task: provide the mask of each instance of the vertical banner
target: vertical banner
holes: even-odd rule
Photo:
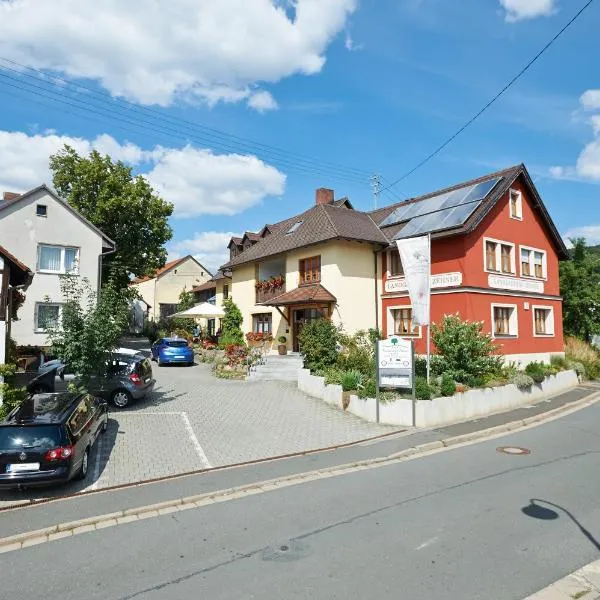
[[[405,275],[409,295],[412,307],[412,319],[414,325],[430,325],[430,240],[429,235],[403,239],[396,241]]]

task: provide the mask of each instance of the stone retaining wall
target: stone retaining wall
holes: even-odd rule
[[[573,388],[579,383],[575,371],[564,371],[546,378],[544,382],[523,390],[512,384],[491,388],[474,389],[448,397],[436,398],[432,400],[415,400],[415,409],[416,427],[422,428],[450,424],[509,410]],[[325,385],[324,378],[311,375],[308,369],[300,369],[298,377],[298,388],[305,393],[343,409],[343,392],[341,385]],[[411,399],[400,399],[392,402],[380,403],[380,423],[407,426],[413,426],[413,408]],[[376,400],[371,398],[363,399],[351,394],[346,411],[370,422],[376,422]]]

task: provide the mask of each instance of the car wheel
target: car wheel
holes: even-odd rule
[[[75,477],[78,480],[82,480],[86,478],[88,472],[89,462],[89,446],[85,451],[83,456],[81,465]]]
[[[132,398],[129,392],[125,390],[116,390],[112,395],[111,400],[114,406],[120,409],[127,407],[131,402]]]

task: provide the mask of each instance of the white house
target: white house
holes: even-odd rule
[[[26,294],[26,299],[18,314],[19,320],[13,322],[11,335],[19,346],[47,346],[48,342],[45,326],[59,318],[63,299],[60,288],[60,275],[70,273],[88,279],[94,290],[99,289],[101,281],[102,256],[115,251],[115,244],[96,227],[44,185],[20,195],[5,193],[4,199],[0,204],[0,243],[36,272]]]
[[[131,286],[136,289],[141,297],[149,308],[147,314],[148,318],[152,320],[159,320],[177,312],[180,294],[184,289],[191,292],[195,288],[207,282],[213,275],[191,255],[187,255],[169,262],[155,272],[153,276],[147,276],[136,278],[131,282]]]

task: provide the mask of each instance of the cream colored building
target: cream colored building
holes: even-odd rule
[[[332,190],[318,189],[314,206],[306,212],[276,224],[266,226],[257,234],[245,234],[243,238],[233,238],[229,245],[231,260],[221,268],[232,270],[231,295],[243,314],[243,332],[272,333],[276,346],[278,337],[285,336],[288,349],[298,351],[298,335],[304,324],[321,317],[330,318],[347,333],[377,327],[377,300],[381,291],[380,259],[376,253],[389,243],[367,213],[355,211],[347,199],[334,201]]]
[[[148,316],[149,320],[158,320],[176,312],[182,290],[192,291],[192,289],[205,283],[212,277],[211,273],[192,256],[188,255],[184,257],[168,262],[151,277],[136,278],[131,284],[138,292],[145,302],[149,305]]]
[[[21,346],[47,346],[49,342],[46,330],[49,323],[56,323],[60,317],[63,300],[60,285],[60,276],[69,273],[88,279],[93,290],[98,290],[101,282],[102,255],[114,251],[115,244],[99,230],[48,188],[43,185],[23,194],[5,194],[0,207],[0,239],[3,246],[16,256],[36,274],[25,295],[26,299],[18,312],[18,320],[12,323],[11,337]]]

